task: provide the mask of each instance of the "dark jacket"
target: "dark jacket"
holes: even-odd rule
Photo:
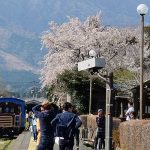
[[[69,138],[72,139],[74,138],[74,133],[76,128],[77,129],[81,126],[82,122],[76,114],[66,111],[64,112],[59,114],[53,119],[51,123],[56,132],[62,132],[61,130],[57,131],[57,127],[61,125],[68,126],[70,131],[71,132],[67,134],[70,135]],[[56,133],[57,135],[55,136],[61,135],[60,133]]]
[[[103,116],[101,117],[96,117],[96,119],[97,127],[101,128],[105,128],[105,117]]]
[[[51,121],[55,118],[56,114],[53,110],[46,110],[42,112],[40,112],[40,109],[41,105],[38,105],[32,108],[32,109],[35,114],[39,119],[40,123],[40,128],[41,136],[47,136],[51,138],[55,137],[54,136],[54,132],[51,125]]]

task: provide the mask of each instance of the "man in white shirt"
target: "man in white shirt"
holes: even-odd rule
[[[126,113],[125,112],[126,118],[126,120],[130,120],[130,113],[133,112],[134,112],[133,102],[128,102],[128,109]]]

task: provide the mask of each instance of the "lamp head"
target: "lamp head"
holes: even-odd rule
[[[137,11],[140,15],[146,15],[148,12],[148,6],[144,4],[140,4],[139,6],[138,4]]]
[[[94,50],[90,50],[89,52],[89,56],[92,57],[96,57],[96,52]]]

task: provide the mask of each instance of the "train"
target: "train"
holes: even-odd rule
[[[15,98],[0,98],[0,130],[1,136],[6,135],[10,136],[8,137],[13,137],[13,136],[18,134],[22,132],[25,128],[26,118],[26,110],[25,101],[21,99]]]

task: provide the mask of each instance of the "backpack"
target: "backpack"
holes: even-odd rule
[[[64,123],[62,119],[61,118],[61,114],[59,117],[59,123],[56,127],[56,136],[59,137],[63,137],[65,139],[69,139],[73,137],[74,136],[75,124],[73,127],[74,120],[76,116],[75,114],[74,116],[68,124]]]

